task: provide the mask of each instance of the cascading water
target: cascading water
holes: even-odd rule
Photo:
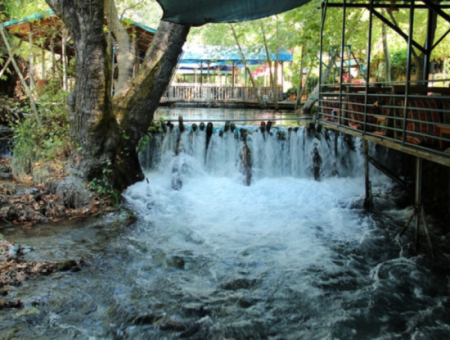
[[[107,226],[107,222],[95,222],[76,228],[63,228],[55,241],[54,230],[40,229],[32,240],[39,252],[31,256],[52,260],[57,256],[87,257],[92,265],[77,273],[62,273],[58,280],[47,279],[25,284],[12,293],[12,298],[20,298],[28,304],[37,299],[41,301],[36,314],[22,315],[8,310],[9,316],[0,316],[0,331],[11,330],[9,335],[19,337],[144,339],[394,339],[445,339],[450,331],[450,311],[449,284],[444,266],[431,266],[427,257],[413,255],[409,240],[394,237],[413,208],[398,209],[389,198],[390,184],[378,173],[373,174],[376,212],[368,215],[361,209],[364,192],[364,169],[359,142],[339,136],[336,158],[333,133],[327,132],[309,132],[305,129],[273,128],[264,134],[255,127],[241,126],[233,133],[216,130],[207,144],[207,134],[202,131],[180,133],[177,127],[151,139],[141,158],[148,179],[129,188],[124,195],[127,205],[139,215],[137,225],[127,231]],[[248,129],[246,144],[249,150],[251,169],[251,186],[246,185],[242,166],[244,142],[238,129]],[[25,244],[31,240],[19,234],[14,239]]]
[[[178,176],[180,163],[184,165],[185,176],[202,171],[212,176],[236,176],[236,172],[242,167],[242,157],[245,144],[249,147],[252,171],[254,179],[287,177],[320,179],[338,175],[342,177],[355,177],[363,174],[363,164],[359,144],[356,151],[348,152],[348,146],[344,138],[338,138],[338,158],[334,154],[333,140],[326,134],[319,134],[314,131],[308,133],[306,128],[273,128],[270,132],[254,127],[243,127],[225,132],[223,126],[214,132],[207,146],[207,135],[206,130],[201,130],[197,127],[191,128],[181,133],[178,127],[167,128],[166,134],[153,135],[145,152],[141,154],[141,163],[147,171],[159,170],[167,174],[173,173],[174,168]],[[242,130],[249,130],[245,138],[242,134]]]

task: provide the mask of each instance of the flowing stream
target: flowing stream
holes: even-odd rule
[[[339,136],[336,158],[333,134],[325,131],[308,133],[306,128],[272,127],[271,132],[262,133],[256,125],[238,126],[233,133],[218,125],[209,140],[205,131],[194,131],[188,124],[182,134],[176,126],[151,138],[141,158],[148,179],[129,188],[124,194],[125,204],[137,214],[138,222],[132,227],[116,226],[114,214],[80,223],[9,230],[5,234],[9,239],[34,248],[25,258],[54,261],[67,258],[86,259],[90,265],[77,272],[58,273],[11,288],[9,298],[23,300],[26,309],[0,311],[0,338],[81,339],[446,339],[450,333],[450,309],[448,259],[444,253],[438,254],[440,261],[434,264],[427,255],[416,255],[411,246],[410,231],[401,240],[396,235],[412,211],[412,207],[395,205],[396,190],[387,178],[371,169],[376,211],[371,215],[362,210],[364,194],[364,166],[360,142]],[[388,157],[372,146],[369,152],[379,159]],[[248,131],[246,141],[241,138],[243,128]],[[251,185],[245,185],[250,173]]]

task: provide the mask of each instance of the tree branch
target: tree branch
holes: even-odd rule
[[[126,11],[134,8],[138,6],[143,3],[144,3],[145,0],[143,0],[134,5],[125,9],[124,10],[121,15],[120,18],[120,20],[122,20],[124,16]]]
[[[398,24],[395,18],[392,13],[392,11],[387,11],[391,19],[393,24],[395,25],[398,30],[402,30],[401,29]],[[418,54],[415,51],[413,47],[411,50],[411,51],[414,57],[417,58],[418,58]],[[406,42],[408,43],[408,39],[407,37],[403,37]]]

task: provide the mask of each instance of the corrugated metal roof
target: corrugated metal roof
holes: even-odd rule
[[[243,59],[237,46],[224,47],[218,46],[201,46],[185,45],[183,48],[184,51],[180,61],[182,63],[202,63],[213,62],[218,64],[222,63],[231,62],[241,63]],[[242,47],[244,54],[248,63],[252,65],[265,63],[267,59],[266,53],[264,47],[256,47],[252,48],[246,47]],[[293,60],[292,55],[290,52],[284,49],[280,49],[278,55],[278,61],[283,62],[287,61],[289,62]],[[273,62],[276,58],[276,53],[270,53],[270,58]]]

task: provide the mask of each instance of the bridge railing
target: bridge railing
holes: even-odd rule
[[[363,86],[357,86],[350,84],[321,85],[320,97],[318,108],[318,120],[326,125],[335,126],[341,129],[355,130],[363,134],[377,138],[381,141],[387,141],[402,146],[412,147],[443,156],[450,156],[450,87],[439,87],[445,80],[440,83],[435,81],[429,83],[425,82],[411,82],[408,87],[404,83],[378,83],[374,86]]]
[[[257,87],[256,90],[252,87],[215,86],[215,85],[206,84],[204,85],[179,85],[169,86],[164,93],[161,99],[163,101],[201,101],[205,102],[224,101],[257,101],[256,93],[264,100],[273,101],[273,92],[271,87]],[[282,87],[279,87],[277,95],[279,100],[283,99]]]

